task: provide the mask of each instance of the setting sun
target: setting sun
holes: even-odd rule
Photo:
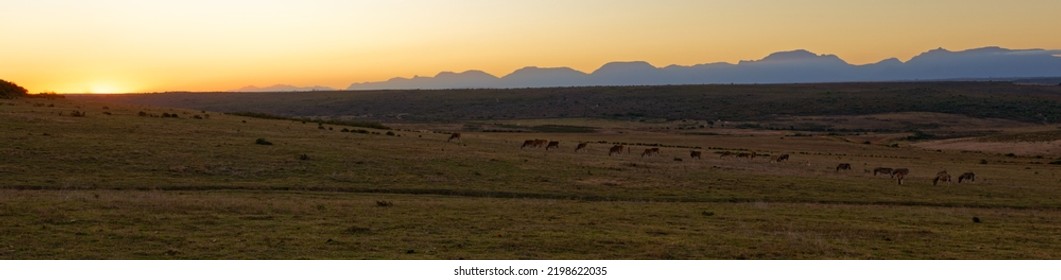
[[[106,94],[125,93],[130,92],[122,87],[117,86],[113,84],[101,83],[97,84],[93,84],[90,88],[88,93],[97,94]]]

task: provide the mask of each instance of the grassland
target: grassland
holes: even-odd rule
[[[900,132],[832,133],[694,125],[679,119],[552,118],[384,123],[392,130],[223,114],[218,112],[76,100],[0,99],[0,178],[0,259],[168,259],[172,258],[241,259],[598,259],[835,259],[1061,259],[1061,165],[1048,164],[1061,154],[1017,154],[923,148]],[[978,122],[967,130],[990,131],[977,142],[1016,143],[1013,139],[1052,140],[1054,127],[1003,120],[973,119],[957,114],[954,129]],[[967,171],[977,172],[976,183],[931,185],[931,177],[944,168],[954,175]],[[911,175],[903,185],[867,172],[877,166],[911,168]],[[717,156],[722,151],[752,152],[762,155],[791,154],[787,162]],[[560,150],[519,149],[524,139],[560,140]],[[631,143],[632,153],[608,156],[611,143]],[[662,155],[639,158],[639,148],[661,147]],[[852,118],[852,122],[884,117],[923,120],[914,114]],[[452,131],[463,131],[461,143],[445,141]],[[690,148],[705,151],[702,160],[688,158]],[[588,151],[573,152],[576,142],[591,142]],[[837,163],[850,163],[855,170],[835,172]],[[505,128],[514,132],[484,132],[483,127]],[[260,137],[273,145],[255,144]]]

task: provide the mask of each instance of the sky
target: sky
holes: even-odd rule
[[[500,77],[525,66],[555,67],[566,66],[588,73],[610,61],[646,61],[657,66],[755,60],[777,51],[804,49],[821,54],[835,54],[853,64],[873,63],[893,56],[904,61],[924,51],[941,47],[955,51],[992,45],[1016,49],[1035,48],[1060,49],[1061,0],[960,1],[956,0],[813,0],[795,1],[727,0],[456,0],[440,1],[389,0],[373,1],[345,0],[82,0],[0,0],[0,78],[19,84],[33,92],[96,93],[183,91],[227,91],[250,85],[265,86],[281,84],[343,88],[354,82],[379,81],[395,77],[432,76],[441,71],[482,70]]]

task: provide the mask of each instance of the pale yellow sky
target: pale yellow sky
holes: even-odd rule
[[[957,50],[988,46],[1060,49],[1061,0],[967,1],[915,1],[809,0],[805,1],[617,0],[540,0],[360,1],[338,0],[243,1],[171,0],[145,1],[121,0],[68,1],[42,0],[4,0],[0,14],[0,79],[13,81],[35,92],[128,92],[229,90],[249,85],[266,86],[281,83],[302,86],[321,85],[345,89],[352,82],[377,81],[394,77],[431,76],[441,71],[483,70],[500,77],[524,66],[568,66],[588,73],[606,62],[641,60],[659,66],[759,59],[775,51],[802,49],[838,56],[857,65],[894,57],[905,60],[921,52],[938,47]]]

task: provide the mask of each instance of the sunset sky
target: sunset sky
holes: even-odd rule
[[[392,77],[432,76],[441,71],[482,70],[500,77],[524,66],[569,66],[587,73],[610,61],[645,61],[659,66],[759,59],[775,51],[798,49],[837,55],[851,63],[866,64],[895,56],[904,61],[921,52],[938,47],[957,50],[988,46],[1061,49],[1061,0],[976,1],[854,0],[762,1],[663,0],[645,1],[607,0],[511,0],[383,1],[325,0],[284,1],[250,0],[66,1],[44,0],[3,0],[0,12],[0,78],[17,83],[34,92],[53,91],[63,93],[88,92],[224,91],[250,85],[265,86],[276,84],[345,88],[352,82],[387,80]]]

